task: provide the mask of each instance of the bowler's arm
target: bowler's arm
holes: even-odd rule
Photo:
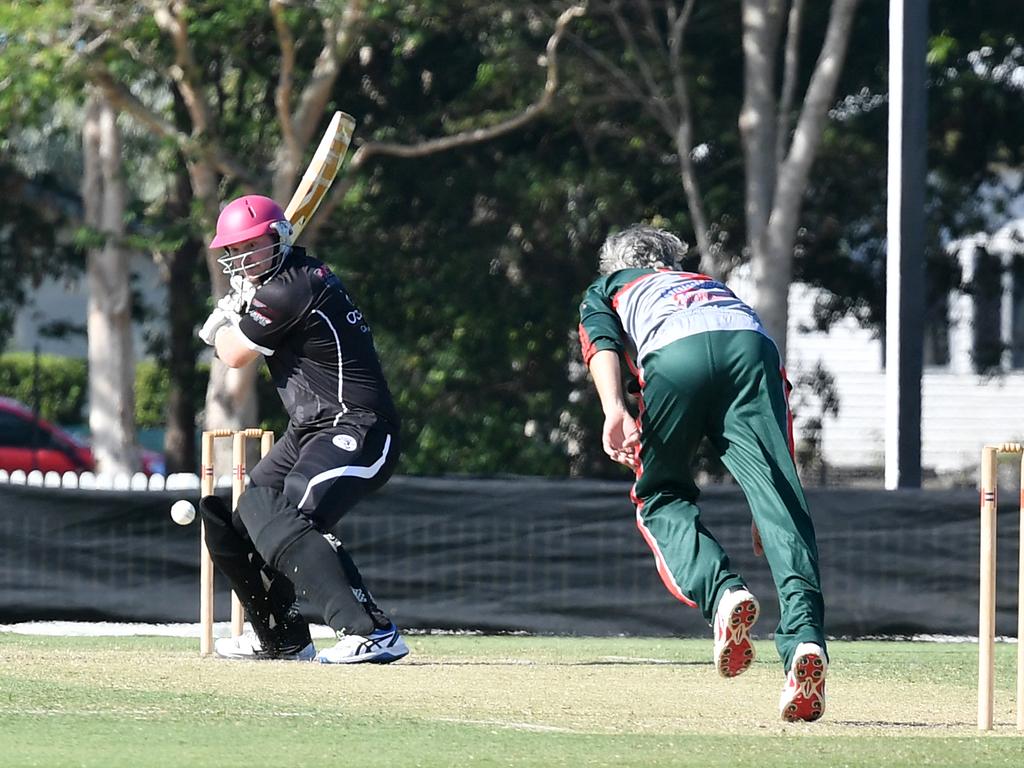
[[[605,418],[602,433],[602,442],[605,452],[611,459],[634,469],[638,467],[637,452],[640,441],[638,426],[626,408],[621,381],[621,371],[617,352],[610,350],[599,350],[590,358],[589,369],[599,395]]]
[[[626,410],[621,379],[621,370],[618,353],[611,350],[600,350],[594,353],[589,363],[589,369],[602,406],[603,411],[606,415],[618,410]]]

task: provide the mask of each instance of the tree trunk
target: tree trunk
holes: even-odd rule
[[[166,408],[166,425],[164,448],[168,472],[195,472],[198,465],[196,453],[196,409],[193,398],[197,385],[196,357],[193,339],[195,324],[195,314],[185,309],[194,306],[196,293],[193,278],[202,248],[196,241],[188,240],[177,253],[171,254],[169,268],[171,277],[168,285],[169,321],[169,384]]]
[[[180,248],[167,256],[168,284],[168,361],[169,383],[166,411],[166,427],[164,447],[168,472],[195,472],[198,465],[196,453],[196,411],[194,397],[198,384],[196,344],[194,333],[197,322],[202,322],[200,306],[196,303],[196,296],[201,295],[196,280],[196,271],[204,250],[200,242],[188,237]],[[187,180],[177,185],[187,196],[179,202],[184,203],[186,212],[190,196]]]
[[[205,318],[204,303],[196,301],[196,297],[206,295],[204,280],[200,282],[198,270],[205,252],[202,242],[194,236],[187,236],[181,247],[165,256],[164,263],[167,288],[168,336],[168,370],[169,384],[165,418],[166,422],[164,449],[168,472],[196,472],[198,461],[196,453],[197,410],[195,400],[200,378],[196,369],[199,342],[195,335],[195,329]],[[186,220],[190,215],[194,199],[185,158],[180,156],[181,165],[175,174],[167,206],[167,213],[171,220]],[[174,90],[174,122],[183,129],[188,123],[188,112],[181,95]]]
[[[784,11],[778,0],[743,0],[745,72],[745,93],[740,125],[746,160],[746,218],[753,284],[752,301],[769,333],[778,345],[783,362],[786,358],[788,315],[788,293],[793,271],[793,253],[801,206],[811,167],[821,140],[829,106],[834,96],[844,60],[858,0],[834,0],[826,33],[792,138],[775,135],[778,125],[789,125],[787,120],[779,121],[774,74]],[[784,106],[792,97],[784,93],[782,98]],[[780,162],[781,149],[788,146],[785,156]]]
[[[135,368],[132,344],[130,276],[127,251],[123,246],[125,207],[125,192],[121,160],[121,144],[116,112],[105,98],[97,92],[91,94],[86,110],[83,131],[83,195],[86,224],[103,236],[103,244],[89,249],[87,255],[87,274],[89,290],[88,317],[89,424],[98,472],[106,474],[135,472],[139,465],[134,413],[134,386]]]
[[[775,95],[775,62],[781,28],[782,10],[780,0],[744,0],[742,11],[744,66],[744,96],[738,123],[742,139],[746,170],[745,208],[748,230],[748,242],[752,250],[765,248],[763,243],[756,243],[766,228],[771,211],[777,167],[775,161],[776,100]]]

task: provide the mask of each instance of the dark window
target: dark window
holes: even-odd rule
[[[29,449],[60,448],[49,432],[30,419],[8,412],[0,411],[0,446]]]
[[[7,412],[0,412],[0,444],[6,447],[29,448],[33,447],[33,437],[34,427],[33,422]]]
[[[1002,263],[999,257],[982,248],[978,248],[975,253],[974,275],[969,288],[974,303],[973,320],[973,348],[972,355],[974,368],[977,373],[987,373],[999,368],[1004,350],[1004,345],[1001,334]]]
[[[1012,279],[1012,324],[1011,347],[1011,368],[1016,369],[1024,368],[1024,258],[1019,254],[1015,254],[1012,259],[1010,268]]]

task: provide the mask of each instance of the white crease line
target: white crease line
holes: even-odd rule
[[[578,733],[582,732],[574,729],[539,724],[510,721],[442,717],[438,718],[428,718],[433,721],[469,725],[475,725],[528,731],[564,733]]]

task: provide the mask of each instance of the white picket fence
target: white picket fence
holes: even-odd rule
[[[44,472],[37,470],[27,472],[20,470],[8,471],[0,469],[0,484],[20,485],[34,487],[131,492],[150,491],[198,491],[200,487],[199,475],[188,473],[173,473],[167,476],[156,474],[149,476],[139,472],[132,475],[122,474],[110,474],[86,472],[78,473],[69,471],[62,474],[54,471]],[[220,487],[230,487],[231,479],[229,475],[222,475],[216,479],[215,486]]]

